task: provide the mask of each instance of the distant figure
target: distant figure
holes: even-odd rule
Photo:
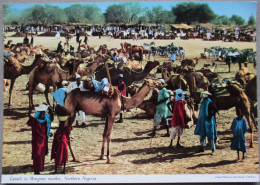
[[[175,61],[175,55],[176,57],[175,52],[173,52],[170,59],[172,62],[173,64]]]
[[[33,46],[34,40],[33,35],[31,35],[30,45]]]
[[[87,34],[85,34],[84,41],[85,44],[88,45],[88,39]]]
[[[80,33],[78,31],[76,34],[76,42],[78,43],[80,39]]]
[[[61,42],[62,44],[62,41],[60,41],[57,47],[57,53],[62,53],[63,49],[62,46]]]
[[[26,35],[23,41],[23,44],[27,45],[28,43],[29,45],[29,40],[27,36],[28,35]]]
[[[55,36],[57,39],[60,39],[60,32],[58,30]]]

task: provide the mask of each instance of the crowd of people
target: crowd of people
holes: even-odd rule
[[[173,99],[166,88],[164,79],[159,79],[160,84],[158,97],[156,105],[156,112],[154,116],[153,127],[150,137],[155,137],[158,126],[161,125],[165,127],[167,133],[163,136],[170,138],[170,143],[169,147],[173,148],[173,141],[177,136],[177,141],[176,148],[185,147],[180,144],[181,137],[184,133],[186,128],[189,128],[187,124],[191,120],[187,118],[188,103],[185,99],[185,92],[181,89],[177,89],[174,93]],[[75,157],[71,149],[70,142],[70,135],[72,128],[73,119],[70,124],[64,124],[70,114],[68,110],[65,107],[65,99],[68,93],[75,89],[84,90],[83,82],[81,80],[81,76],[76,73],[76,81],[69,84],[68,87],[64,87],[59,82],[58,89],[52,94],[56,103],[55,111],[59,121],[59,125],[54,135],[50,158],[55,160],[55,173],[58,173],[58,169],[63,165],[63,173],[65,173],[65,167],[68,160],[68,150],[69,148],[74,161],[78,161]],[[31,116],[27,124],[32,127],[32,156],[34,173],[37,174],[44,170],[44,165],[45,157],[48,153],[48,138],[53,136],[50,132],[51,123],[54,119],[54,114],[51,106],[45,104],[40,106],[35,106],[36,112],[34,116]],[[201,99],[199,115],[195,129],[194,134],[199,136],[200,145],[201,147],[195,152],[200,153],[205,151],[206,143],[207,138],[213,155],[216,148],[217,131],[216,116],[218,111],[211,99],[211,94],[206,90],[201,92]],[[240,150],[242,153],[242,160],[244,160],[246,151],[247,153],[245,142],[245,133],[247,130],[247,125],[242,113],[238,108],[237,110],[237,116],[233,120],[231,128],[233,131],[233,137],[230,148],[237,151],[237,160],[240,160]],[[105,78],[100,82],[92,79],[96,92],[103,90],[109,86],[109,81]],[[117,88],[122,95],[122,96],[126,96],[126,86],[123,80],[123,74],[119,74],[118,77],[119,82]],[[86,128],[85,117],[85,112],[78,110],[81,116],[82,126]],[[120,117],[117,123],[122,123],[124,107],[120,113]],[[171,135],[169,129],[170,127],[167,118],[171,117],[170,126],[171,124]],[[78,126],[78,116],[76,116],[76,126]]]

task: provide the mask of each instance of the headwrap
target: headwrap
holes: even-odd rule
[[[44,119],[40,119],[39,117],[40,113],[38,110],[35,114],[35,116],[34,116],[37,121],[41,124],[45,122],[47,122],[47,136],[49,139],[49,134],[51,126],[50,114],[46,113],[45,112],[45,116]]]
[[[179,89],[175,91],[175,101],[185,100],[183,99],[185,98],[183,90]],[[181,96],[178,95],[181,94]]]
[[[78,74],[76,74],[76,79],[80,78],[81,76]]]

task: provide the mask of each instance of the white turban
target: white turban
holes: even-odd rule
[[[81,76],[78,74],[76,74],[76,79],[80,78]]]

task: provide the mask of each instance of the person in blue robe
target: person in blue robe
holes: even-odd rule
[[[244,159],[244,154],[248,151],[246,150],[245,137],[245,131],[246,133],[248,129],[247,126],[245,119],[243,117],[242,111],[239,109],[236,110],[237,117],[234,118],[232,124],[231,128],[233,131],[233,138],[230,146],[231,150],[237,150],[237,154],[238,156],[237,160],[240,160],[239,154],[239,150],[240,152],[241,150],[243,155],[241,161],[245,160]]]
[[[203,98],[201,103],[199,116],[198,119],[195,130],[194,134],[200,136],[200,143],[201,147],[197,152],[196,150],[197,153],[202,152],[204,152],[204,149],[206,145],[206,136],[208,139],[208,141],[210,145],[210,149],[212,150],[212,154],[215,150],[215,140],[217,136],[217,131],[216,126],[215,115],[217,111],[217,110],[213,103],[209,97],[209,95],[212,95],[207,91],[205,91],[201,93],[202,98]]]

